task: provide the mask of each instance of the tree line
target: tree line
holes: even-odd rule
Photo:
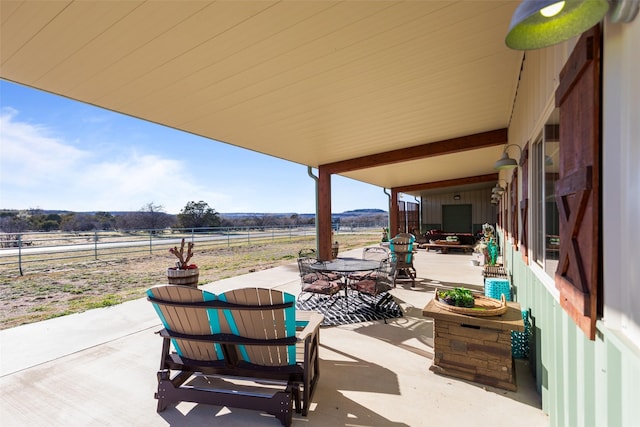
[[[161,205],[150,202],[146,204],[138,211],[115,214],[108,212],[82,213],[69,212],[61,213],[47,213],[35,208],[24,211],[6,210],[0,211],[0,232],[15,234],[30,231],[53,231],[76,232],[99,230],[136,230],[145,229],[150,230],[172,228],[248,227],[315,225],[314,216],[304,216],[297,214],[284,215],[280,214],[261,214],[241,216],[223,216],[204,201],[189,201],[178,215],[168,214]],[[355,225],[387,226],[387,212],[339,218],[335,221],[343,226]]]
[[[63,231],[68,232],[100,230],[164,229],[173,227],[180,228],[216,227],[222,224],[221,215],[203,201],[189,201],[178,215],[167,214],[163,207],[152,202],[146,204],[138,211],[115,214],[108,212],[82,213],[71,212],[59,213],[46,213],[38,209],[32,209],[25,211],[0,211],[0,230],[7,233],[14,233],[28,231]]]

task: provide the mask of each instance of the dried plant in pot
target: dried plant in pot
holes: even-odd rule
[[[183,285],[188,286],[197,287],[199,276],[199,268],[194,264],[189,264],[189,262],[193,256],[193,251],[194,243],[190,242],[186,244],[186,254],[185,251],[185,240],[183,237],[180,248],[176,247],[169,249],[169,252],[176,256],[178,260],[175,267],[169,267],[167,270],[167,278],[169,284]]]

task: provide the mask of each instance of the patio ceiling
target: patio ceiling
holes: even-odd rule
[[[464,178],[494,174],[493,163],[500,155],[507,138],[482,143],[482,139],[508,128],[523,54],[507,49],[503,40],[517,2],[509,1],[290,1],[280,2],[258,1],[125,1],[4,1],[0,2],[0,77],[14,82],[311,167],[360,159],[364,169],[337,170],[340,175],[386,188],[404,188],[408,194],[419,195],[423,188],[469,183]],[[397,154],[399,162],[373,167],[369,163],[379,153]],[[403,153],[422,153],[420,157],[405,161]],[[429,150],[430,144],[439,143],[445,151]],[[464,151],[477,137],[481,139],[473,150]]]

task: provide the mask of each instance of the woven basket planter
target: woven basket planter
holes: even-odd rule
[[[495,299],[480,295],[474,295],[474,300],[475,304],[473,308],[460,307],[449,305],[441,300],[438,294],[438,290],[436,287],[435,292],[434,301],[436,306],[442,309],[455,313],[477,317],[494,316],[499,316],[505,313],[508,308],[504,294],[501,295],[500,301]]]
[[[199,275],[199,269],[197,268],[194,269],[178,270],[174,268],[167,268],[167,278],[169,284],[182,285],[186,286],[197,287],[198,283]]]

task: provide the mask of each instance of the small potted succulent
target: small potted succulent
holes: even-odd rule
[[[175,267],[169,267],[167,270],[167,276],[169,284],[176,284],[197,287],[199,276],[199,270],[196,264],[189,264],[189,262],[193,256],[193,251],[194,243],[190,242],[186,244],[186,254],[185,251],[185,240],[183,237],[180,248],[176,247],[169,249],[170,253],[176,256],[178,260]]]

